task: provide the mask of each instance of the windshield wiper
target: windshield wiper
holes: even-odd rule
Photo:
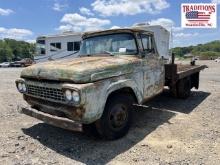
[[[107,55],[107,54],[111,56],[113,56],[115,55],[111,52],[107,51],[103,51],[102,53],[88,54],[79,55],[79,57],[89,56],[87,57],[92,56],[96,56],[103,55],[103,54]]]
[[[105,51],[103,52],[112,56],[114,56],[114,54],[113,53],[108,51]]]
[[[92,55],[90,54],[81,54],[83,55],[79,55],[79,57],[83,57],[88,56],[88,57]]]

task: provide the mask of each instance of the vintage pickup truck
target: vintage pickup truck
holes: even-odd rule
[[[174,96],[181,98],[187,98],[190,94],[191,88],[199,88],[199,72],[207,66],[176,65],[173,58],[169,63],[160,52],[155,41],[154,32],[143,28],[134,27],[132,28],[108,30],[96,32],[84,33],[83,39],[78,58],[71,60],[63,60],[37,64],[24,69],[21,74],[21,78],[16,81],[16,87],[30,106],[20,108],[21,113],[34,117],[52,125],[71,130],[83,131],[90,127],[102,137],[109,140],[117,139],[123,136],[128,132],[132,119],[132,110],[135,104],[140,105],[149,99],[159,94],[164,90],[164,86],[168,86]],[[166,31],[163,27],[158,27],[162,31]]]

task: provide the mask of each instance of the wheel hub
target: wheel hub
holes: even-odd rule
[[[127,107],[123,106],[125,105],[119,104],[121,105],[117,104],[119,105],[115,105],[112,110],[110,114],[110,124],[113,129],[119,129],[121,128],[126,124],[127,120],[127,115],[128,117],[127,111]]]

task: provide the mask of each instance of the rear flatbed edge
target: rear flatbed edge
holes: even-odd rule
[[[182,79],[195,73],[201,72],[199,71],[206,69],[204,68],[209,68],[205,65],[197,65],[189,69],[178,72],[177,73],[177,77],[178,79]]]

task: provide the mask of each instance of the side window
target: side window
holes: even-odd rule
[[[44,54],[42,55],[46,54],[46,53],[45,49],[41,48],[40,50],[40,54]]]
[[[81,42],[68,42],[67,45],[67,51],[79,51],[80,50],[80,46]]]
[[[80,49],[81,42],[74,42],[74,51],[79,51]]]
[[[61,43],[56,43],[56,47],[57,49],[61,49]]]
[[[148,53],[153,52],[154,52],[153,43],[153,41],[152,36],[144,34],[141,34],[142,42],[144,51]]]
[[[74,42],[68,42],[67,45],[67,51],[73,51],[74,46],[73,43]]]
[[[140,51],[141,49],[141,52],[143,48],[141,36],[140,34],[137,34],[137,39]]]
[[[57,51],[61,49],[61,43],[50,43],[50,51]]]

